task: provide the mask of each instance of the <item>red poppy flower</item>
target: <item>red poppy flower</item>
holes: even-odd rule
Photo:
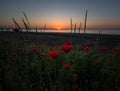
[[[53,49],[51,48],[48,49],[51,51],[53,51]]]
[[[6,45],[10,44],[10,40],[8,39],[6,39],[5,42],[5,44],[8,44]]]
[[[52,42],[52,46],[56,46],[58,45],[54,42]]]
[[[21,31],[17,28],[14,28],[13,31],[15,32],[19,32]]]
[[[57,51],[53,51],[50,53],[50,57],[52,58],[56,58],[60,55],[59,54]]]
[[[67,44],[68,45],[72,45],[72,41],[71,40],[67,41],[66,45]]]
[[[64,33],[60,33],[60,36],[64,36]]]
[[[89,51],[90,49],[88,46],[84,48],[85,51]]]
[[[47,55],[44,53],[39,54],[43,57],[45,57]]]
[[[53,59],[50,55],[49,60],[53,60]]]
[[[107,50],[107,48],[106,47],[103,47],[102,46],[101,51],[106,52]]]
[[[6,51],[10,52],[13,51],[9,48],[7,48]]]
[[[93,41],[89,44],[94,45],[97,43],[94,41]]]
[[[12,54],[10,55],[9,55],[7,59],[8,61],[9,62],[13,60],[14,60],[15,56],[16,55]]]
[[[33,50],[35,52],[37,52],[38,48],[34,47]]]
[[[39,49],[43,48],[40,44],[38,47],[39,48],[41,48]]]
[[[31,54],[28,52],[26,52],[25,55],[28,56]]]
[[[120,50],[119,48],[113,48],[114,51],[117,52]]]
[[[74,83],[76,84],[73,84],[73,88],[76,89],[80,88],[79,87],[78,84]]]
[[[65,65],[65,69],[68,69],[72,66],[68,63],[66,64]]]
[[[63,44],[62,49],[65,53],[71,52],[70,51],[72,48],[72,46],[70,45],[64,45]]]

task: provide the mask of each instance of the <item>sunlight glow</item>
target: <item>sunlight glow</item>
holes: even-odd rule
[[[61,27],[59,26],[56,28],[59,30],[61,30]]]

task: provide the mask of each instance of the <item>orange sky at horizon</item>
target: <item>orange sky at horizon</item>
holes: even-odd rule
[[[52,28],[59,29],[70,28],[70,23],[66,24],[61,22],[60,23],[56,22],[58,23],[50,23],[52,24],[45,23],[41,24],[40,23],[36,23],[32,24],[31,22],[31,27],[33,28],[37,28],[35,27],[39,28],[44,27],[45,24],[46,24],[46,28]],[[110,28],[120,28],[120,25],[118,24],[87,24],[87,28],[96,28],[94,29],[98,28],[96,29],[107,28],[105,29]],[[10,24],[12,23],[8,24],[10,23],[7,24],[7,23],[3,24],[0,24],[0,27],[12,27],[10,26],[14,27],[14,23]],[[23,27],[24,27],[23,23],[19,23],[20,26]],[[82,23],[81,28],[84,28],[84,23]],[[79,28],[79,24],[77,22],[77,28]],[[73,27],[74,29],[74,25],[73,23]]]
[[[46,28],[52,28],[59,29],[70,28],[70,19],[69,19],[65,21],[59,20],[60,21],[56,20],[52,21],[52,20],[48,22],[47,21],[45,22],[41,21],[43,22],[35,21],[36,20],[32,21],[31,19],[30,23],[32,28],[36,28],[35,27],[39,28],[44,27],[45,23],[46,24]],[[90,22],[88,19],[87,24],[87,28],[96,28],[94,29],[98,28],[96,29],[105,28],[120,28],[120,24],[119,23],[115,23],[113,22],[114,23],[110,22],[108,25],[108,23],[104,23],[104,25],[101,21],[101,23],[97,22],[93,22],[92,20],[92,23],[90,19]],[[14,26],[14,24],[11,18],[11,21],[5,21],[1,23],[0,24],[1,27],[9,27]],[[20,22],[17,18],[16,20],[21,27],[24,27],[24,25],[22,21],[20,19]],[[73,27],[74,29],[74,25],[77,24],[77,29],[79,26],[79,21],[75,22],[74,20],[73,22]],[[84,21],[83,22],[82,20],[81,25],[82,23],[81,28],[84,28]]]

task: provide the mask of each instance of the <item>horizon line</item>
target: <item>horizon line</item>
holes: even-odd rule
[[[120,30],[120,28],[116,27],[117,28],[110,28],[106,27],[104,28],[87,28],[87,30],[97,30],[95,29],[100,30]],[[47,30],[70,30],[72,28],[63,28],[59,29],[55,28],[46,28],[44,29]],[[16,27],[0,27],[0,31],[2,29],[14,29]],[[32,27],[28,29],[38,29],[43,30],[44,28],[40,27]],[[25,27],[21,27],[21,29],[27,29]],[[78,30],[80,28],[75,28]],[[81,28],[82,31],[84,28]],[[74,30],[74,29],[73,28],[73,30]]]

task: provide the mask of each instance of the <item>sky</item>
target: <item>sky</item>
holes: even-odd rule
[[[66,28],[70,27],[70,20],[72,17],[73,23],[73,24],[77,24],[77,27],[81,21],[82,26],[83,28],[85,19],[85,14],[86,10],[88,10],[87,23],[87,27],[90,28],[120,28],[120,0],[1,0],[0,3],[0,26],[10,26],[14,25],[12,18],[13,18],[22,26],[23,24],[21,18],[24,17],[23,12],[23,10],[26,14],[32,27],[39,27],[44,26],[45,23],[48,26],[46,27],[55,28]]]

